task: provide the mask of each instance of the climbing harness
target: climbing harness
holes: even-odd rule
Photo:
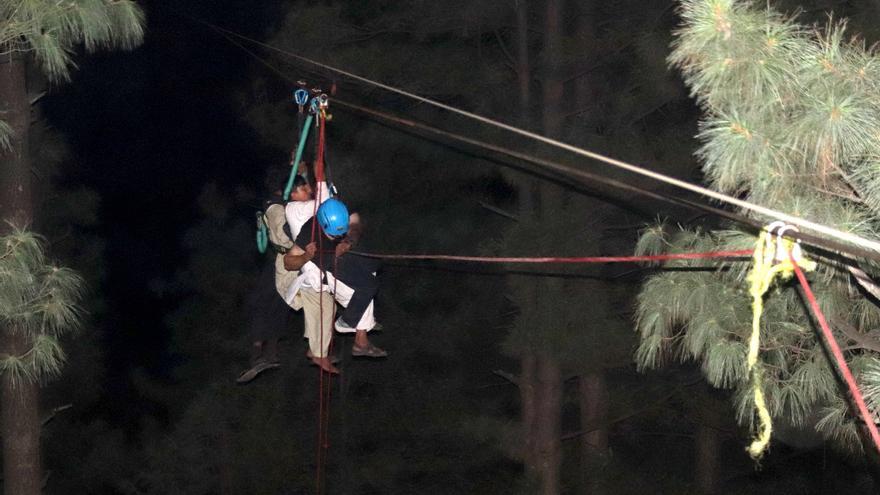
[[[298,107],[298,117],[304,113],[304,109],[308,107],[308,113],[300,127],[298,144],[290,162],[291,170],[282,195],[284,202],[288,199],[293,188],[293,184],[298,172],[298,168],[301,161],[312,125],[313,120],[319,128],[318,148],[316,161],[323,160],[324,132],[323,123],[330,117],[327,111],[329,107],[329,97],[316,87],[310,92],[303,87],[307,84],[302,81],[297,81],[301,87],[293,92],[293,99]],[[266,226],[263,217],[264,213],[260,210],[257,214],[258,219],[256,236],[258,251],[262,254],[266,252],[267,246],[267,239]],[[314,97],[309,96],[314,93]],[[336,188],[331,188],[332,192]]]
[[[257,248],[260,254],[265,254],[268,244],[268,228],[267,228],[264,216],[264,212],[261,210],[256,212],[257,231],[256,236]]]
[[[293,188],[293,183],[298,171],[298,167],[301,160],[311,125],[314,116],[310,111],[306,118],[300,133],[299,142],[293,159],[291,165],[291,172],[283,193],[283,198],[288,199]]]

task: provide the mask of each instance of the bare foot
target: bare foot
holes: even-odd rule
[[[338,364],[339,362],[339,358],[338,356],[334,354],[335,355],[331,355],[330,359],[332,364]],[[307,350],[306,355],[307,359],[314,361],[314,356],[310,350]]]
[[[312,362],[323,370],[331,374],[337,375],[340,374],[340,370],[333,365],[328,357],[321,358],[311,358]]]

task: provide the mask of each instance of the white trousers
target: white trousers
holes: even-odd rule
[[[298,294],[302,299],[302,307],[304,315],[304,337],[308,340],[310,352],[314,357],[322,358],[327,356],[332,337],[332,333],[336,307],[332,296],[327,292],[318,292],[311,288],[301,287]]]
[[[289,287],[286,294],[285,301],[295,309],[299,309],[296,299],[297,294],[305,290],[310,290],[315,292],[312,286],[317,284],[320,279],[320,272],[313,271],[312,267],[307,267]],[[322,285],[323,291],[331,292],[340,305],[346,308],[355,291],[343,282],[336,279],[331,272],[326,272],[327,284]],[[352,333],[356,330],[371,331],[376,325],[374,310],[374,301],[371,301],[358,323],[355,329],[341,328],[337,325],[335,329],[341,333]]]

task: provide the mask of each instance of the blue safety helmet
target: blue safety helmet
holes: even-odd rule
[[[349,213],[347,207],[340,201],[331,197],[321,204],[317,212],[317,220],[323,231],[329,236],[336,237],[344,235],[348,232],[349,226]]]

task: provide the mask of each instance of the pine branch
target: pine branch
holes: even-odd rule
[[[520,220],[517,216],[502,209],[488,204],[482,201],[478,201],[478,205],[494,213],[512,220],[517,222]]]
[[[512,373],[500,369],[498,370],[493,370],[493,374],[501,377],[505,379],[518,387],[521,387],[521,383],[518,377]]]
[[[861,286],[878,300],[880,300],[880,287],[865,271],[858,267],[854,266],[848,266],[847,268],[848,272],[852,275],[860,286]]]
[[[508,62],[507,66],[513,68],[517,67],[517,62],[515,58],[510,52],[500,35],[498,28],[492,31],[496,40],[497,40],[500,47]]]
[[[57,415],[57,414],[73,407],[74,406],[70,403],[64,405],[53,408],[50,412],[42,421],[42,426],[44,426],[51,422]]]
[[[832,325],[850,340],[857,345],[848,347],[848,349],[863,349],[875,352],[880,353],[880,340],[875,339],[866,334],[861,332],[847,322],[839,319],[832,319]]]
[[[844,182],[850,186],[850,193],[848,194],[845,193],[832,191],[828,189],[815,186],[812,185],[808,186],[818,192],[850,201],[859,204],[865,204],[865,201],[861,197],[856,189],[852,185],[845,181]]]
[[[685,388],[696,384],[702,381],[702,377],[697,379],[683,384],[676,388],[671,392],[644,407],[624,413],[613,418],[594,424],[588,425],[578,431],[563,434],[561,438],[564,441],[576,438],[590,433],[594,431],[607,428],[615,424],[655,408],[663,404],[679,393]]]

